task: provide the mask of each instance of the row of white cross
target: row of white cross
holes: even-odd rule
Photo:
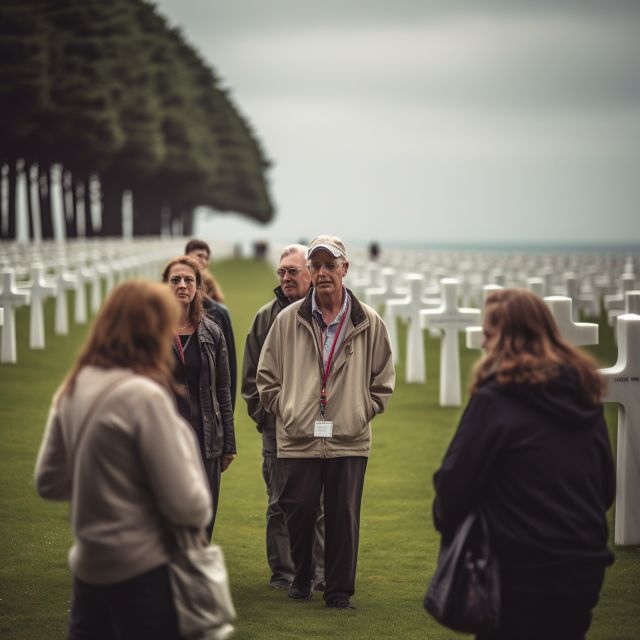
[[[397,318],[408,323],[405,380],[411,383],[424,383],[426,379],[423,334],[425,329],[440,338],[440,406],[460,406],[462,401],[458,333],[465,331],[467,348],[480,349],[482,340],[481,309],[459,306],[458,300],[484,299],[491,291],[506,285],[525,286],[542,297],[554,316],[562,337],[577,346],[598,344],[598,324],[576,321],[578,308],[591,317],[599,317],[602,304],[611,324],[615,323],[618,346],[618,360],[614,365],[601,370],[608,389],[605,401],[618,403],[617,490],[615,525],[615,543],[623,545],[640,544],[640,292],[635,274],[637,256],[625,256],[624,260],[610,260],[606,268],[621,274],[619,287],[614,287],[610,271],[597,276],[590,268],[590,277],[582,280],[590,285],[584,287],[572,271],[560,278],[547,268],[543,277],[528,277],[522,272],[516,277],[507,271],[485,270],[496,281],[480,285],[481,296],[456,278],[440,278],[439,293],[433,282],[426,283],[425,271],[404,274],[398,279],[397,268],[370,264],[353,277],[352,285],[368,304],[384,309],[384,317],[390,334],[395,361],[399,360],[397,332]],[[443,271],[432,263],[428,268],[442,276]],[[550,292],[563,292],[571,295],[546,295]],[[553,282],[562,279],[560,286]]]
[[[0,322],[2,332],[0,363],[17,363],[15,309],[28,304],[30,311],[30,328],[29,345],[31,349],[45,349],[44,303],[49,298],[55,298],[54,334],[66,336],[69,332],[67,292],[74,291],[74,323],[85,324],[88,320],[89,311],[94,315],[98,310],[104,297],[116,283],[132,277],[143,277],[158,281],[163,266],[170,257],[183,253],[184,239],[148,241],[101,241],[81,242],[65,245],[50,243],[32,245],[6,244],[0,245]]]

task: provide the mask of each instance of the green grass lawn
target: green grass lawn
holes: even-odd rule
[[[215,538],[225,551],[237,613],[236,638],[418,638],[441,639],[459,637],[435,623],[422,609],[422,598],[435,562],[439,540],[429,516],[433,495],[431,479],[454,431],[461,409],[438,408],[439,341],[426,337],[428,383],[424,385],[405,385],[402,364],[398,367],[397,388],[386,413],[373,421],[373,446],[365,483],[355,611],[325,610],[321,596],[304,603],[290,601],[284,592],[269,589],[264,539],[265,490],[261,476],[261,438],[246,415],[244,402],[239,399],[235,418],[239,455],[224,477]],[[18,311],[18,365],[0,365],[0,638],[29,640],[64,638],[68,616],[70,580],[66,557],[71,542],[66,505],[46,503],[36,496],[32,483],[33,468],[51,397],[72,362],[86,333],[86,326],[73,327],[71,337],[53,337],[53,300],[46,307],[47,348],[41,352],[28,350],[28,311]],[[604,640],[630,640],[640,637],[640,548],[615,548],[616,564],[609,569],[589,638]],[[275,280],[269,266],[251,261],[225,261],[215,266],[215,273],[223,287],[232,315],[239,359],[250,322],[259,306],[270,299]],[[610,329],[601,326],[601,344],[593,351],[605,367],[617,359]],[[478,353],[461,348],[465,387],[470,367]],[[607,405],[607,418],[615,445],[616,407]]]

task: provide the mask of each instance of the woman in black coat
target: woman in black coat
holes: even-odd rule
[[[585,638],[604,578],[604,568],[614,560],[607,547],[608,531],[606,514],[615,497],[613,460],[601,403],[603,383],[592,360],[562,339],[552,316],[542,300],[527,290],[506,289],[493,292],[486,300],[483,326],[485,355],[475,367],[470,400],[443,461],[434,478],[436,497],[433,508],[435,527],[447,538],[470,511],[480,506],[487,518],[493,545],[501,566],[501,626],[496,634],[476,637],[515,640],[527,638],[572,640]]]

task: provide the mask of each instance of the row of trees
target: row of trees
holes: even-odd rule
[[[53,237],[48,183],[52,165],[61,164],[75,185],[88,185],[91,174],[100,175],[103,201],[102,229],[93,229],[88,215],[87,234],[118,235],[122,234],[121,197],[124,190],[133,192],[135,235],[160,234],[162,210],[182,220],[185,233],[190,233],[194,206],[204,205],[223,211],[236,211],[266,223],[274,216],[264,177],[268,162],[248,122],[240,115],[212,69],[207,66],[178,30],[170,27],[152,4],[141,0],[0,0],[0,164],[9,167],[9,223],[3,234],[15,238],[15,191],[17,162],[23,161],[27,173],[37,165],[42,194],[40,210],[43,237]],[[88,188],[84,188],[88,211]]]

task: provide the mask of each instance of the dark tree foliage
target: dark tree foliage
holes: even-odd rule
[[[0,0],[0,163],[9,166],[10,219],[6,237],[15,237],[15,195],[16,163],[22,159],[27,172],[37,164],[42,185],[48,186],[52,164],[60,164],[73,176],[74,186],[83,185],[88,198],[89,175],[99,174],[103,187],[103,235],[122,234],[120,205],[124,189],[134,192],[134,234],[158,234],[161,230],[161,211],[169,211],[190,230],[194,207],[202,205],[225,211],[235,211],[266,223],[274,216],[264,176],[268,165],[257,138],[219,83],[215,73],[186,42],[180,30],[170,28],[153,4],[140,0]],[[50,237],[53,231],[47,188],[40,209],[43,236]],[[75,220],[67,219],[67,233],[76,234]]]

